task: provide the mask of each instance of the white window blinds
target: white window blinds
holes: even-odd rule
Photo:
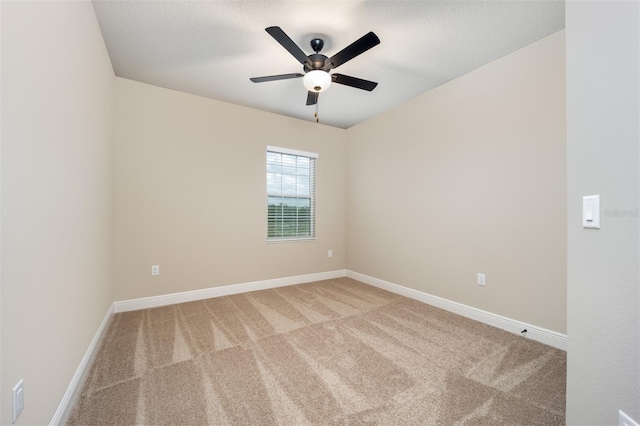
[[[315,239],[315,183],[317,154],[269,146],[267,150],[267,241]]]

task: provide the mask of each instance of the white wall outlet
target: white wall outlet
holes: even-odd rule
[[[485,274],[483,273],[478,273],[477,276],[477,284],[480,285],[485,286]]]
[[[637,422],[632,419],[621,410],[619,410],[619,426],[640,426]]]
[[[152,276],[156,276],[160,274],[160,272],[159,265],[153,265],[151,268],[151,274]]]
[[[16,423],[15,422],[24,409],[24,382],[22,378],[14,387],[12,393],[13,396],[12,401],[12,423]]]
[[[332,250],[328,250],[328,258],[332,258],[333,254],[333,251]]]

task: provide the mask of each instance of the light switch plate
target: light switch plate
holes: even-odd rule
[[[600,229],[600,195],[592,195],[590,196],[583,196],[583,228]]]

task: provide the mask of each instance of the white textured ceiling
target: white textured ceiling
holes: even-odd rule
[[[253,84],[249,77],[302,72],[302,65],[265,31],[266,26],[279,26],[308,54],[313,53],[308,42],[319,34],[326,44],[321,53],[329,57],[370,31],[376,32],[382,43],[332,71],[378,82],[377,88],[371,92],[336,84],[320,94],[319,111],[321,123],[336,127],[347,128],[509,53],[564,28],[564,1],[521,0],[425,1],[239,1],[113,1],[93,0],[95,10],[116,75],[145,83],[310,121],[314,120],[314,107],[305,105],[307,93],[301,78]]]

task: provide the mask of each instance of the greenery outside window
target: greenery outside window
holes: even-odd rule
[[[267,177],[267,241],[308,240],[315,240],[315,182],[317,154],[283,148],[268,146],[266,155]]]

